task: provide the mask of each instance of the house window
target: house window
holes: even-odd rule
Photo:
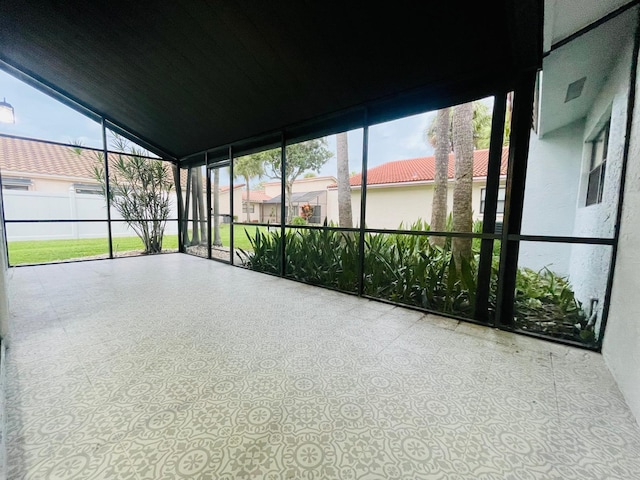
[[[242,207],[242,211],[243,213],[247,213],[247,209],[249,213],[254,213],[255,209],[255,205],[252,203],[248,205],[246,204],[248,203],[243,203]]]
[[[506,191],[506,187],[500,187],[498,191],[497,206],[497,212],[495,213],[502,215],[504,212],[504,208]],[[485,205],[486,189],[482,187],[481,192],[480,213],[484,213]]]
[[[607,123],[592,142],[591,151],[590,170],[588,178],[587,194],[586,199],[586,206],[602,203],[602,198],[606,163],[608,148],[610,122]]]
[[[31,189],[32,183],[31,179],[26,178],[8,177],[4,177],[2,180],[2,188],[5,190],[9,190],[28,191]]]
[[[77,183],[73,184],[76,194],[85,194],[102,195],[103,191],[101,186],[96,184],[84,184]]]

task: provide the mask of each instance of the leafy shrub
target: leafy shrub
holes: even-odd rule
[[[573,291],[567,279],[556,274],[546,267],[538,271],[527,268],[521,268],[517,270],[514,314],[516,326],[524,330],[533,331],[567,339],[575,339],[576,333],[581,341],[591,342],[595,339],[592,327],[587,325],[588,320],[580,302],[576,299]]]
[[[364,281],[364,293],[369,296],[398,303],[469,318],[474,316],[480,241],[474,238],[473,257],[457,265],[451,251],[450,236],[442,247],[433,245],[427,235],[409,233],[404,234],[370,233],[365,234]],[[593,327],[588,325],[587,317],[566,278],[559,276],[547,268],[537,271],[521,267],[517,272],[514,311],[515,328],[589,343],[594,340]],[[359,233],[335,230],[326,225],[321,229],[288,229],[285,235],[286,276],[311,284],[323,286],[356,293],[358,286],[359,258]],[[239,257],[246,267],[268,273],[279,273],[281,262],[281,239],[279,230],[269,233],[257,231],[252,237],[247,233],[254,252],[240,251]],[[490,313],[495,311],[500,252],[500,242],[494,242],[489,303]],[[410,226],[411,231],[428,231],[428,224],[420,220]],[[482,223],[475,222],[474,232],[482,232]]]
[[[307,219],[304,219],[306,218],[300,216],[296,216],[295,218],[294,216],[291,222],[292,225],[301,226],[307,225]]]
[[[256,228],[252,237],[245,228],[245,232],[252,246],[253,252],[248,252],[239,248],[237,254],[243,265],[251,269],[266,273],[279,274],[282,256],[282,240],[279,230],[265,232]]]

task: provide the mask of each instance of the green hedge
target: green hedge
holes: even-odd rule
[[[473,319],[474,312],[480,240],[474,239],[472,258],[456,263],[451,251],[451,240],[448,236],[443,247],[432,245],[428,236],[411,234],[411,231],[428,231],[429,227],[425,222],[417,221],[406,234],[367,233],[365,237],[364,288],[365,295],[398,303]],[[591,343],[594,339],[593,326],[587,324],[587,316],[567,280],[546,268],[536,272],[527,268],[520,268],[517,273],[514,322],[517,328],[561,338]],[[358,292],[358,258],[359,232],[341,231],[326,227],[321,229],[287,229],[285,234],[286,276],[309,284],[320,285],[348,292]],[[276,274],[280,273],[282,242],[280,229],[269,232],[262,231],[246,232],[252,250],[240,250],[238,255],[243,265],[254,270]],[[489,303],[489,312],[495,312],[499,259],[499,245],[497,241],[493,256]],[[481,224],[476,223],[474,231],[481,232]]]

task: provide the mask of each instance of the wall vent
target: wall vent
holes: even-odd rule
[[[582,77],[582,78],[572,83],[568,86],[565,99],[565,103],[575,99],[581,96],[585,82],[586,82],[586,77]]]

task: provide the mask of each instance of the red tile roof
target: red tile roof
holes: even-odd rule
[[[367,171],[367,185],[376,185],[398,183],[433,181],[435,176],[435,156],[394,161],[388,162],[372,168]],[[488,159],[488,149],[474,151],[474,178],[483,177],[487,177]],[[508,147],[504,147],[502,153],[501,166],[500,175],[506,175],[507,171]],[[455,157],[452,152],[449,156],[449,178],[454,179],[455,163]],[[350,177],[350,182],[351,186],[360,186],[362,182],[362,174],[359,173]],[[337,185],[332,185],[329,187],[334,187]]]
[[[73,148],[66,146],[16,138],[0,137],[0,168],[3,172],[18,173],[29,173],[43,175],[74,177],[89,182],[95,182],[93,175],[93,167],[96,163],[95,151],[83,149],[80,154],[75,153]]]
[[[230,186],[228,185],[224,185],[226,186],[219,186],[220,192],[226,192],[230,190]],[[234,184],[234,190],[236,190],[245,186],[245,184],[243,183],[241,184]],[[213,191],[213,181],[211,187]],[[205,187],[206,185],[206,176],[205,178]]]
[[[83,183],[97,183],[94,174],[94,166],[103,164],[97,160],[99,151],[81,148],[76,151],[73,147],[40,141],[0,136],[0,172],[8,177],[17,176],[42,175],[56,177],[63,177],[79,181]],[[186,175],[182,174],[181,179],[182,186],[186,188]],[[206,185],[206,177],[203,177],[203,185]]]
[[[265,190],[252,190],[249,196],[251,203],[261,203],[267,200],[271,199],[271,197],[265,194]],[[243,201],[247,201],[247,192],[246,190],[242,192],[242,197]]]

